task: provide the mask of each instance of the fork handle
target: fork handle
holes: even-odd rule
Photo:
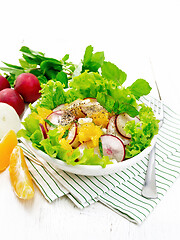
[[[149,155],[149,161],[147,170],[145,178],[145,182],[143,187],[142,190],[142,196],[143,196],[147,198],[157,198],[156,180],[155,175],[155,146],[154,146]]]

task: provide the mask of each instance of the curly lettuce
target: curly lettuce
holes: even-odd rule
[[[140,121],[136,124],[135,121],[131,121],[127,122],[125,126],[125,130],[127,134],[131,134],[131,139],[130,144],[126,146],[126,158],[130,158],[138,154],[142,151],[147,147],[150,146],[151,141],[154,135],[158,134],[159,124],[158,126],[159,121],[155,117],[153,112],[151,108],[144,105],[145,104],[140,104],[141,108],[139,111],[139,117]]]

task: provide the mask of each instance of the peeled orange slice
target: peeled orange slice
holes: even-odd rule
[[[22,149],[18,146],[16,146],[13,150],[13,151],[10,158],[10,168],[9,168],[11,183],[17,196],[22,199],[29,199],[33,198],[34,194],[34,189],[32,179],[27,166]]]
[[[17,143],[17,138],[15,132],[12,130],[10,130],[3,138],[0,143],[0,172],[6,169],[9,165],[10,161],[10,157],[12,152],[14,148],[17,145],[18,141]]]

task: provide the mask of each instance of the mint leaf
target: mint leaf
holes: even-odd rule
[[[88,65],[88,64],[91,60],[93,51],[93,47],[90,45],[86,48],[83,61],[84,66]]]
[[[98,72],[98,70],[102,65],[104,61],[105,57],[104,59],[104,52],[97,52],[93,54],[93,48],[91,45],[87,47],[85,51],[84,58],[82,62],[83,64],[82,68],[82,72],[86,71],[84,70],[89,70],[91,72]]]
[[[138,111],[135,107],[128,103],[124,102],[120,103],[119,101],[119,106],[118,111],[119,115],[120,113],[124,113],[125,112],[126,113],[133,118],[138,115],[139,112]]]
[[[121,70],[114,64],[110,62],[104,62],[101,68],[102,72],[102,76],[108,80],[112,80],[118,84],[121,85],[125,82],[127,75],[126,73]]]
[[[152,89],[147,81],[143,79],[138,79],[129,87],[128,88],[131,92],[136,98],[137,99],[138,99],[142,96],[144,95],[148,95],[150,93],[151,89]]]

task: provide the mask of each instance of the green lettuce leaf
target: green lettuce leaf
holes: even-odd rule
[[[148,95],[150,93],[151,89],[152,89],[147,81],[143,79],[138,79],[129,87],[128,88],[131,92],[136,98],[137,99],[138,99],[142,96],[144,95]]]
[[[145,104],[140,104],[141,108],[139,112],[139,117],[140,121],[139,122],[135,124],[135,121],[130,121],[126,123],[125,128],[124,128],[127,134],[131,134],[131,139],[130,144],[126,146],[126,158],[130,158],[136,155],[145,149],[146,147],[150,146],[151,141],[154,135],[158,134],[159,124],[158,126],[159,121],[155,117],[153,112],[151,108],[144,105]]]
[[[104,52],[97,52],[93,54],[93,48],[91,45],[87,47],[85,51],[84,57],[82,61],[83,64],[82,68],[82,72],[85,72],[83,71],[89,70],[91,72],[98,72],[98,70],[103,64],[105,58],[104,56]]]
[[[113,80],[115,82],[119,85],[122,85],[125,81],[127,77],[127,74],[121,70],[114,64],[110,62],[104,62],[101,68],[102,72],[102,76],[107,79],[109,80]]]
[[[58,82],[54,82],[53,80],[49,80],[47,84],[43,84],[42,87],[41,94],[41,98],[37,106],[40,106],[49,109],[53,109],[57,107],[59,105],[65,103],[66,99],[65,96],[65,92],[63,91],[63,87],[62,83]]]

